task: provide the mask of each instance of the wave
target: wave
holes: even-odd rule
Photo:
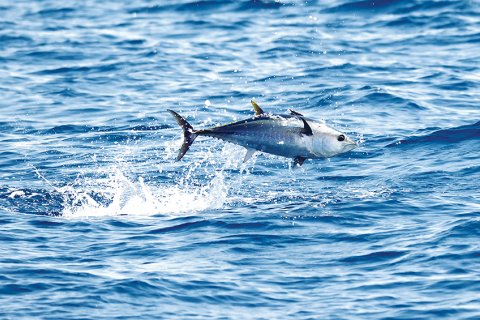
[[[417,0],[413,1],[391,0],[362,0],[360,1],[347,1],[341,4],[333,6],[324,10],[327,13],[379,13],[402,14],[408,14],[418,12],[446,11],[447,9],[452,10],[468,10],[472,5],[469,0],[457,1],[427,1]]]
[[[272,0],[248,0],[250,1],[246,1],[240,2],[237,8],[240,10],[249,10],[268,9],[278,9],[285,6],[289,6],[290,4],[289,3]]]
[[[395,28],[419,28],[440,29],[457,28],[469,25],[464,20],[459,17],[457,13],[453,12],[445,12],[433,16],[427,13],[420,15],[399,15],[398,17],[388,21],[381,20],[374,23],[374,25],[379,26],[385,26]]]
[[[129,9],[129,13],[142,13],[147,14],[158,13],[167,11],[204,11],[217,10],[226,5],[232,3],[229,1],[207,0],[205,1],[197,1],[189,2],[182,4],[172,4],[145,6]]]
[[[128,135],[136,132],[153,131],[164,130],[162,129],[173,128],[169,125],[158,124],[151,125],[143,124],[132,126],[127,126],[127,125],[119,127],[107,126],[94,126],[82,125],[67,124],[55,126],[51,128],[38,130],[38,129],[28,131],[29,134],[43,135],[66,134],[71,134],[88,133],[92,132],[97,133],[111,133],[112,135],[119,134]],[[105,139],[105,135],[97,138],[101,139]],[[1,122],[0,124],[0,132],[2,129]],[[85,109],[81,110],[84,114]]]
[[[53,75],[64,74],[72,75],[79,74],[83,75],[89,73],[108,73],[113,71],[117,71],[124,67],[126,67],[131,63],[127,62],[119,62],[117,63],[113,63],[107,64],[107,63],[89,66],[77,66],[61,67],[49,69],[45,69],[33,72],[33,74],[38,75]]]
[[[374,11],[386,11],[401,4],[405,3],[405,1],[399,0],[379,0],[375,1],[369,0],[364,0],[360,1],[351,1],[325,9],[324,12],[329,13],[350,12],[354,12],[359,13],[357,12]]]
[[[5,35],[0,35],[0,48],[5,47],[14,46],[18,45],[23,46],[31,44],[34,40],[31,38],[26,36],[20,35],[7,35],[3,34]]]
[[[68,7],[63,7],[65,8],[51,8],[43,9],[34,13],[27,15],[37,15],[43,18],[65,19],[70,18],[77,10],[78,9]]]
[[[402,257],[409,253],[408,252],[400,251],[381,251],[377,252],[374,252],[362,255],[350,256],[342,259],[341,261],[345,263],[352,264],[376,264],[384,262],[388,262],[392,263]]]
[[[404,108],[412,111],[415,110],[427,110],[427,108],[419,104],[413,100],[403,97],[393,93],[388,92],[378,87],[365,86],[359,89],[360,92],[365,92],[359,97],[352,100],[351,99],[351,103],[356,104],[371,105],[373,104],[382,108],[385,106],[392,106],[396,109]]]
[[[457,239],[472,237],[480,237],[480,221],[477,217],[473,217],[469,219],[460,219],[454,222],[452,226],[438,235],[444,240],[449,239]],[[477,251],[474,256],[478,258],[480,252]]]
[[[178,4],[155,5],[138,7],[129,9],[128,12],[132,13],[150,14],[173,11],[182,12],[198,12],[227,11],[232,12],[265,9],[278,9],[289,4],[278,1],[270,0],[249,0],[245,1],[221,0],[205,0],[201,1],[195,1]]]
[[[412,136],[405,139],[399,140],[393,143],[387,145],[387,147],[396,147],[404,145],[416,144],[421,143],[432,143],[443,144],[456,143],[469,140],[480,140],[480,121],[474,124],[455,127],[447,129],[438,130],[424,135]]]

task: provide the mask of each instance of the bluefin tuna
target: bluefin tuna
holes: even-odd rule
[[[305,117],[300,113],[290,109],[288,114],[280,115],[265,113],[253,100],[251,101],[256,114],[250,118],[225,125],[196,131],[186,120],[173,110],[167,110],[174,118],[183,131],[184,140],[177,157],[176,161],[180,161],[198,136],[204,136],[213,137],[245,147],[247,151],[244,159],[244,163],[257,151],[263,152],[294,159],[294,163],[300,167],[306,159],[327,158],[353,150],[358,145],[345,134],[321,122]]]

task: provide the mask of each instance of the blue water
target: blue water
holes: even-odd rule
[[[149,319],[153,318],[212,319],[480,319],[480,3],[474,0],[402,1],[345,0],[313,1],[192,1],[115,1],[3,0],[0,9],[0,318],[89,319]],[[212,139],[198,138],[182,161],[174,163],[182,132],[165,109],[175,109],[199,129],[252,116],[251,97],[267,112],[283,113],[290,107],[348,133],[362,144],[357,150],[327,160],[307,160],[301,169],[291,169],[291,159],[262,154],[242,165],[243,148]]]

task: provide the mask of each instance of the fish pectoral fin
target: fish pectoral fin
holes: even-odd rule
[[[304,118],[301,118],[302,122],[303,120],[304,127],[301,132],[303,134],[308,136],[312,136],[313,134],[313,132],[310,126]]]
[[[303,114],[300,113],[292,109],[288,109],[291,115],[299,116],[303,117]]]
[[[304,162],[307,158],[306,157],[298,156],[294,158],[294,165],[297,166],[302,166]]]
[[[247,151],[243,160],[243,163],[247,162],[253,155],[257,150],[251,148],[247,148]]]
[[[255,111],[256,116],[257,115],[261,115],[265,113],[258,105],[257,102],[256,104],[252,98],[251,103]]]

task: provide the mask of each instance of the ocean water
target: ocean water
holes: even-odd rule
[[[474,0],[400,1],[360,0],[296,1],[240,0],[116,1],[0,0],[0,319],[172,319],[480,319],[480,2]],[[174,162],[182,132],[165,109],[175,109],[199,129],[252,116],[251,97],[268,112],[284,113],[289,107],[351,134],[361,145],[356,150],[330,159],[307,160],[301,169],[292,169],[291,160],[262,153],[243,165],[243,148],[212,139],[198,138],[182,161]]]

